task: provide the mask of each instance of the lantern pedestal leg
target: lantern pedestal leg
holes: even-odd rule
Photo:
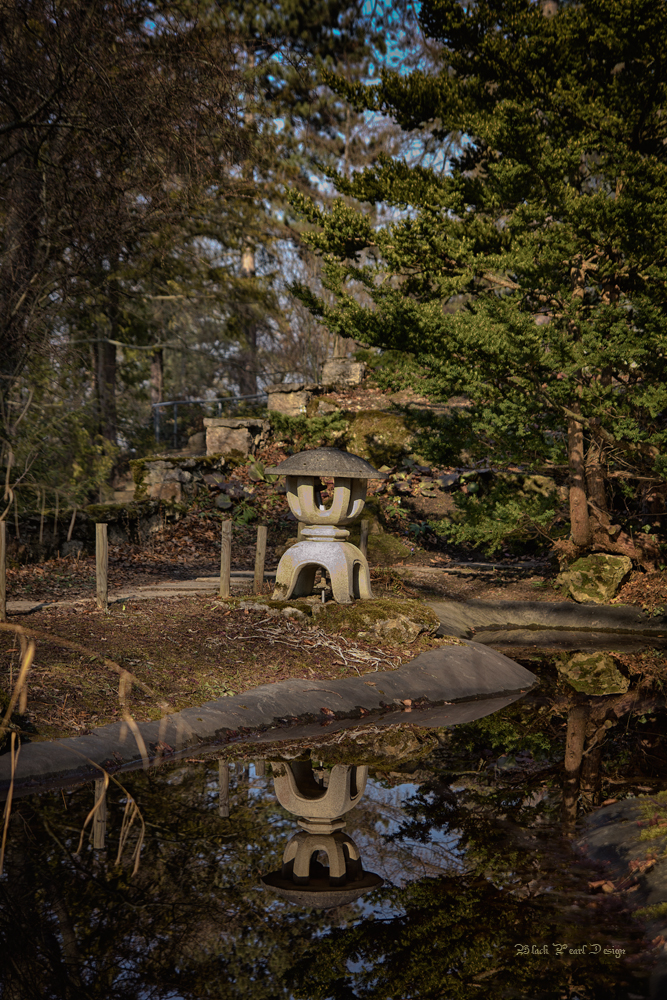
[[[290,880],[297,886],[310,884],[312,878],[318,875],[328,877],[329,886],[343,886],[362,878],[364,874],[358,848],[354,841],[346,834],[338,831],[332,834],[319,835],[302,832],[296,834],[287,844],[283,856],[281,875],[283,879]],[[320,865],[313,867],[313,861],[320,851],[326,855],[329,864],[328,871],[324,868],[319,872]]]
[[[286,551],[279,562],[276,574],[276,583],[273,595],[273,600],[285,600],[292,596],[308,596],[313,590],[316,570],[320,567],[328,571],[331,579],[334,601],[342,604],[351,603],[356,599],[373,600],[368,562],[358,547],[349,542],[343,541],[328,542],[307,540],[296,544]]]

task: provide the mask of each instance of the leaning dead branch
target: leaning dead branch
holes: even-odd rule
[[[25,711],[26,691],[26,684],[27,676],[34,658],[35,646],[34,640],[26,644],[24,639],[23,644],[21,664],[17,680],[11,695],[9,701],[5,715],[0,726],[0,740],[10,726],[11,716],[18,701],[22,711]],[[12,738],[16,735],[12,732]]]
[[[11,811],[16,765],[20,749],[20,741],[17,740],[16,734],[12,731],[10,743],[10,765],[11,769],[10,778],[10,784],[5,804],[3,815],[3,827],[2,840],[0,844],[0,876],[2,876],[3,871],[7,834]]]

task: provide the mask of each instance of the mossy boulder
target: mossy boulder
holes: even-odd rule
[[[315,597],[297,598],[285,601],[270,599],[264,596],[249,596],[241,598],[234,597],[225,599],[227,605],[270,616],[279,614],[288,618],[298,611],[327,632],[368,641],[384,639],[398,643],[411,640],[423,633],[436,629],[441,625],[437,615],[424,603],[418,600],[399,598],[380,598],[368,601],[357,601],[346,606],[330,601],[323,605]]]
[[[427,626],[420,622],[415,621],[405,614],[399,613],[392,617],[369,623],[369,630],[356,633],[358,638],[370,641],[380,638],[386,638],[395,643],[403,641],[410,641],[427,629]]]
[[[629,557],[601,553],[597,553],[578,559],[557,576],[556,585],[564,588],[577,602],[603,604],[612,599],[618,592],[622,584],[626,580],[632,569],[632,562]]]
[[[614,659],[610,654],[603,652],[580,652],[556,665],[557,669],[571,687],[575,690],[590,696],[602,696],[626,693],[629,687],[629,681],[619,670]]]
[[[399,412],[389,411],[367,410],[358,412],[350,422],[347,434],[347,450],[367,460],[378,469],[381,465],[396,466],[410,451],[410,445],[415,435],[407,425],[404,415]]]
[[[421,633],[436,629],[440,626],[439,618],[428,606],[419,600],[385,597],[369,601],[358,601],[351,605],[337,605],[332,602],[326,605],[327,614],[318,617],[318,625],[346,636],[369,641],[383,638],[400,642],[409,641]]]
[[[342,408],[335,396],[325,395],[314,396],[308,403],[306,409],[306,415],[309,417],[324,416],[341,413]]]
[[[155,455],[131,460],[130,464],[134,486],[134,501],[151,499],[174,500],[178,502],[183,498],[189,498],[194,495],[198,484],[206,473],[227,471],[239,465],[244,465],[248,459],[239,451],[232,451],[227,454],[215,454],[200,456],[179,456]]]

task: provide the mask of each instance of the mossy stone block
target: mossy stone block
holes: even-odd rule
[[[369,461],[378,469],[382,464],[391,467],[399,463],[402,458],[410,452],[410,444],[413,438],[413,433],[408,427],[403,414],[389,411],[368,410],[358,412],[350,422],[347,435],[347,446],[349,451]]]
[[[575,690],[590,696],[603,696],[615,694],[624,694],[629,689],[629,681],[619,670],[614,659],[610,654],[603,652],[580,652],[557,665],[559,672]]]
[[[632,569],[632,562],[629,557],[601,553],[597,553],[578,559],[557,576],[556,585],[561,586],[579,603],[605,603],[615,596]]]

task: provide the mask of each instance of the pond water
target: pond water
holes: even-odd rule
[[[114,776],[107,789],[104,847],[93,847],[94,816],[84,828],[95,799],[92,785],[15,798],[9,818],[0,893],[0,997],[25,1000],[259,998],[306,998],[310,1000],[458,1000],[462,998],[610,998],[626,1000],[665,996],[667,907],[667,712],[658,681],[665,662],[663,650],[617,639],[613,659],[632,687],[593,696],[573,689],[561,668],[590,646],[519,645],[499,635],[499,647],[539,675],[540,687],[502,711],[449,731],[400,726],[388,732],[347,733],[261,748],[267,761],[238,760],[221,767],[214,748],[169,765]],[[347,862],[358,851],[362,869],[338,879],[338,889],[359,887],[369,872],[378,878],[336,904],[327,888],[326,907],[307,901],[307,884],[327,881],[326,855],[313,849],[310,872],[298,885],[299,903],[267,887],[262,877],[292,878],[285,847],[294,838],[334,836],[303,832],[298,815],[279,805],[273,779],[307,772],[312,801],[352,769],[351,796],[362,787],[368,765],[366,789],[344,818]],[[223,795],[229,778],[228,810]]]

